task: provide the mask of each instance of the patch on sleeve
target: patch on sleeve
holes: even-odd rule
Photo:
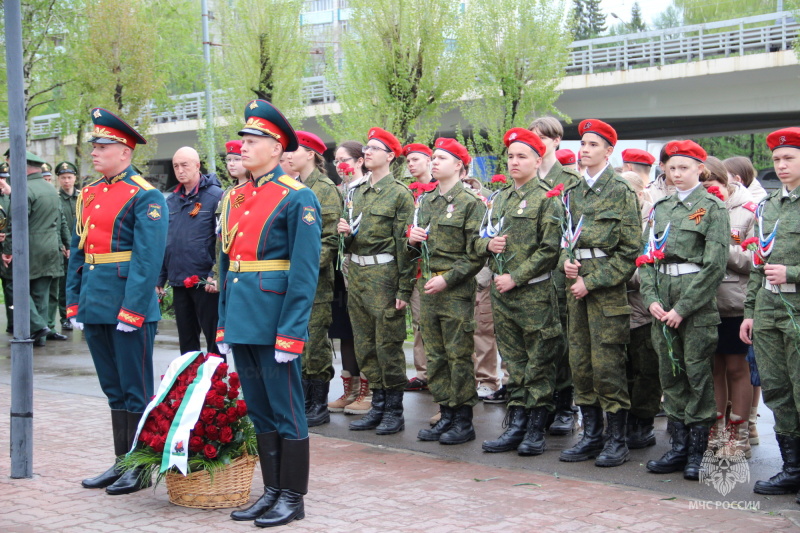
[[[756,212],[757,208],[758,207],[756,203],[752,202],[748,202],[744,204],[743,203],[743,207],[748,210],[754,213]]]
[[[158,204],[149,204],[148,209],[147,215],[149,219],[156,220],[160,220],[161,216],[161,211],[162,207]]]
[[[302,216],[302,220],[308,225],[312,225],[316,223],[317,219],[316,210],[312,207],[304,207]]]

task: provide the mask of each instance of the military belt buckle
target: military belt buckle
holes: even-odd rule
[[[240,267],[240,263],[237,259],[237,261],[232,261],[230,264],[230,270],[234,272],[239,272]]]

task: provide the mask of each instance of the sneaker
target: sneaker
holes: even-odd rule
[[[483,398],[483,403],[494,403],[499,404],[508,402],[508,393],[507,389],[504,384],[500,389]]]
[[[407,392],[428,390],[428,385],[426,380],[423,380],[417,377],[413,377],[415,378],[410,379],[406,385],[404,390]]]
[[[477,394],[480,399],[483,399],[489,396],[493,393],[496,392],[488,386],[483,384],[482,384],[477,387]]]

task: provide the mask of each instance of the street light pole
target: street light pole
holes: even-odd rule
[[[205,93],[207,141],[207,169],[209,173],[216,173],[216,158],[214,132],[214,122],[211,83],[211,67],[210,48],[211,46],[208,21],[209,17],[207,0],[201,0],[202,20],[203,46],[205,69]]]

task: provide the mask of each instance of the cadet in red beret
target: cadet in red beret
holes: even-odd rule
[[[371,129],[368,134],[368,139],[379,141],[389,152],[394,154],[395,159],[400,157],[403,152],[402,145],[394,135],[383,129],[375,127]],[[367,153],[365,147],[365,153]]]
[[[622,151],[623,167],[623,172],[628,171],[634,172],[641,177],[645,188],[649,185],[651,168],[655,161],[655,157],[644,150],[632,148],[628,149]]]
[[[242,144],[241,140],[233,140],[226,142],[226,167],[230,177],[236,180],[236,184],[243,184],[247,179],[247,172],[242,165],[241,154],[241,148]]]
[[[753,344],[758,357],[758,363],[765,403],[774,412],[776,437],[783,460],[782,470],[768,480],[760,480],[755,483],[754,492],[767,495],[797,493],[800,487],[800,402],[795,394],[800,361],[795,348],[800,342],[800,336],[796,328],[789,326],[798,316],[788,311],[787,306],[800,307],[800,267],[800,243],[795,232],[800,225],[800,211],[798,202],[800,181],[800,128],[790,127],[771,132],[767,137],[767,144],[772,152],[774,169],[783,186],[772,192],[760,204],[756,221],[755,234],[770,235],[774,230],[775,236],[771,246],[771,253],[765,254],[757,250],[753,259],[756,267],[751,269],[740,337],[746,344]]]
[[[556,157],[559,162],[563,167],[575,169],[577,164],[577,159],[575,154],[572,150],[566,149],[560,149],[555,152]]]
[[[419,430],[418,439],[425,441],[437,441],[443,444],[460,444],[476,439],[472,422],[473,407],[478,401],[475,385],[472,355],[474,350],[473,317],[476,286],[475,277],[485,263],[475,250],[474,245],[485,208],[482,201],[474,194],[460,184],[461,171],[469,165],[471,158],[466,148],[453,138],[438,138],[434,145],[432,173],[439,183],[435,190],[419,198],[414,215],[408,221],[410,225],[408,243],[415,251],[414,256],[422,257],[423,273],[416,283],[421,296],[421,321],[425,326],[422,331],[429,372],[428,387],[440,409],[441,417],[432,428]],[[419,248],[422,242],[428,243],[425,250]]]
[[[597,119],[591,119],[580,122],[581,146],[581,164],[585,167],[582,178],[577,185],[568,190],[573,225],[582,219],[582,230],[572,250],[573,260],[565,249],[562,259],[566,276],[571,281],[568,298],[570,362],[575,390],[575,403],[580,407],[584,421],[584,437],[573,447],[562,452],[560,460],[570,462],[584,461],[596,457],[595,465],[603,467],[619,466],[629,459],[626,437],[628,412],[631,406],[626,375],[626,346],[630,333],[630,315],[625,284],[635,270],[634,262],[639,252],[641,224],[638,202],[635,193],[625,180],[615,173],[608,161],[617,141],[617,134],[611,126]],[[603,442],[603,411],[607,413],[609,439]]]

